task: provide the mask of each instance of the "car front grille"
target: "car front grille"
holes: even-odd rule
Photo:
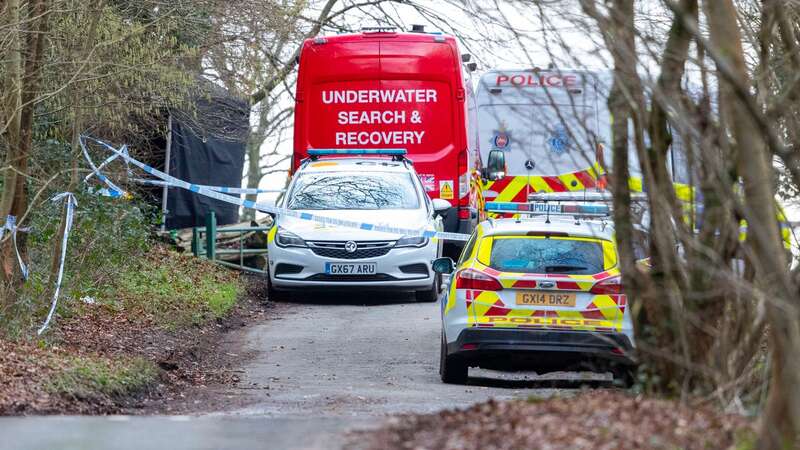
[[[314,241],[306,243],[309,247],[316,255],[328,258],[339,259],[366,259],[380,257],[388,254],[394,245],[394,241],[355,241],[357,245],[356,251],[351,253],[345,250],[346,241]]]
[[[390,275],[386,274],[360,275],[340,275],[320,274],[316,274],[304,279],[308,281],[329,282],[375,282],[396,280],[396,278]]]

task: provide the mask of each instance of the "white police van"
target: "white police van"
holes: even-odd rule
[[[310,150],[308,159],[302,163],[288,186],[287,193],[277,206],[308,216],[304,218],[278,215],[268,237],[269,295],[274,298],[282,296],[286,291],[340,288],[344,290],[363,290],[384,289],[414,291],[419,301],[436,301],[441,278],[431,270],[431,262],[441,254],[441,242],[435,238],[423,237],[423,232],[441,231],[442,226],[440,214],[452,206],[445,200],[429,198],[413,167],[402,149],[372,150],[338,150]],[[374,230],[375,225],[420,231],[419,233],[401,234]],[[360,222],[360,227],[336,225],[337,220]],[[306,220],[312,216],[330,219],[327,223],[319,220]]]

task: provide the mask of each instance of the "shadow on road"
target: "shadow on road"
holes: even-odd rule
[[[304,291],[293,292],[287,295],[288,299],[282,299],[279,303],[298,304],[321,305],[328,305],[379,306],[399,304],[410,304],[417,303],[413,292],[383,291],[340,291],[336,290],[322,291],[316,291],[302,290]]]
[[[546,379],[542,380],[520,379],[504,379],[485,377],[469,377],[467,385],[493,388],[514,389],[574,389],[576,390],[588,388],[596,389],[599,388],[616,388],[611,380],[593,380],[577,379],[573,380],[567,379]]]

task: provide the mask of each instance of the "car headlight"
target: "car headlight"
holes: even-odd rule
[[[281,228],[279,228],[276,234],[276,244],[281,247],[306,247],[305,241],[301,238],[295,234],[291,232]]]
[[[428,243],[428,237],[417,236],[419,237],[404,237],[400,239],[396,242],[395,247],[425,247]]]

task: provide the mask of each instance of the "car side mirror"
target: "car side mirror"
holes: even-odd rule
[[[487,179],[491,181],[496,181],[505,177],[506,168],[505,153],[501,150],[495,149],[490,151],[487,163]]]
[[[450,258],[448,257],[436,258],[432,263],[432,268],[434,272],[442,274],[451,274],[455,269],[455,262]]]
[[[435,213],[439,215],[443,215],[446,211],[452,207],[451,203],[448,201],[440,198],[432,199],[432,205]]]

